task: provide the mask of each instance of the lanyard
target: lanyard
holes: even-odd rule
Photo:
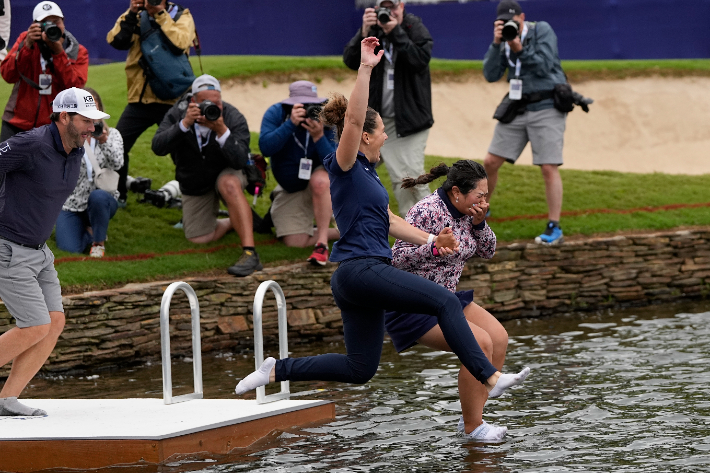
[[[505,46],[505,51],[508,62],[510,66],[515,68],[515,76],[517,79],[520,75],[521,65],[520,59],[517,59],[515,64],[511,61],[510,56],[510,46],[506,41]],[[524,23],[523,30],[521,37],[521,45],[523,42],[528,32],[527,24]]]
[[[91,148],[91,152],[95,153],[96,139],[91,137],[90,141],[85,142],[85,152],[83,157],[87,170],[87,177],[89,182],[93,182],[93,166],[90,159],[88,155],[89,151],[87,151],[87,146]]]
[[[393,45],[391,42],[389,45],[389,52],[388,49],[383,47],[383,51],[385,56],[387,60],[390,64],[393,64]]]
[[[306,132],[306,135],[305,146],[300,142],[296,136],[295,131],[292,135],[297,145],[302,149],[304,153],[304,157],[307,157],[307,149],[309,145],[310,136],[309,132]]]
[[[202,138],[201,130],[200,125],[199,126],[196,122],[194,125],[196,133],[197,142],[200,149],[201,150],[207,145],[210,137],[211,131],[208,127],[207,131],[207,134],[204,140],[205,140],[203,145]]]

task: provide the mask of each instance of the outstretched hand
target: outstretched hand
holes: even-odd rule
[[[452,227],[445,227],[438,235],[435,240],[435,245],[439,254],[442,256],[449,256],[453,254],[459,250],[459,242],[455,237],[451,228]]]
[[[384,52],[384,50],[381,50],[377,53],[374,52],[375,50],[380,44],[379,40],[375,37],[366,37],[361,42],[361,63],[367,66],[372,67],[376,66],[379,63]]]

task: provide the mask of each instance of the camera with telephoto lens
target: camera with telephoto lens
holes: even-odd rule
[[[328,102],[327,101],[320,103],[316,103],[304,104],[305,113],[305,117],[311,119],[315,121],[320,121],[320,114],[324,105]]]
[[[41,31],[45,33],[48,39],[53,42],[59,41],[62,37],[63,34],[61,29],[53,22],[48,20],[40,23]]]
[[[199,109],[201,114],[209,121],[215,121],[220,117],[222,112],[219,106],[208,100],[204,100],[204,101],[198,104]]]
[[[182,202],[180,198],[181,194],[178,181],[172,180],[165,184],[159,189],[157,191],[149,190],[145,191],[143,200],[140,202],[149,203],[159,208],[174,206]]]
[[[94,138],[98,138],[103,134],[104,126],[103,122],[99,121],[93,123],[94,127],[94,130],[91,134]]]
[[[150,4],[152,6],[157,6],[161,5],[162,1],[163,0],[148,0],[148,4]]]
[[[135,177],[128,175],[126,182],[127,189],[135,193],[143,193],[151,189],[152,181],[150,178],[140,177]]]
[[[515,39],[518,35],[519,31],[519,27],[518,23],[513,20],[509,20],[504,23],[502,31],[502,39],[507,42],[507,41],[511,41]]]
[[[385,7],[381,7],[376,10],[376,13],[378,21],[382,24],[388,23],[391,19],[391,10]]]

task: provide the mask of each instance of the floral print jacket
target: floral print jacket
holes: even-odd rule
[[[407,214],[406,219],[412,225],[431,234],[436,235],[445,227],[450,227],[460,244],[460,250],[452,256],[445,257],[432,255],[432,243],[419,246],[399,240],[393,246],[393,265],[399,269],[419,275],[455,292],[466,261],[475,255],[487,259],[493,258],[496,247],[496,236],[485,221],[478,225],[473,225],[473,218],[461,213],[453,206],[445,192],[439,189],[414,205]]]
[[[119,131],[114,128],[110,128],[107,140],[103,145],[97,142],[94,151],[95,157],[98,165],[102,168],[109,168],[117,171],[123,166],[124,156],[123,140]],[[79,178],[74,190],[64,203],[62,210],[74,212],[82,212],[86,210],[88,205],[88,200],[90,193],[96,189],[95,181],[88,181],[86,161],[82,159]],[[118,200],[119,192],[115,191],[112,196]]]

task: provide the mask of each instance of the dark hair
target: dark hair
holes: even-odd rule
[[[338,142],[343,132],[345,115],[347,109],[348,101],[343,94],[333,93],[328,101],[320,113],[320,119],[326,126],[335,126],[337,133]],[[363,126],[363,132],[373,133],[376,126],[376,121],[378,114],[374,109],[368,107],[366,113],[365,120]]]
[[[480,163],[470,160],[459,160],[449,168],[446,164],[442,163],[430,169],[429,173],[422,175],[415,179],[411,178],[403,178],[401,188],[410,188],[419,184],[427,184],[440,177],[445,176],[447,177],[446,181],[442,184],[441,188],[446,192],[450,191],[456,185],[462,193],[466,194],[475,189],[480,181],[488,178],[487,174],[484,168]]]
[[[85,90],[91,94],[95,99],[96,105],[98,110],[103,112],[104,110],[102,100],[100,96],[97,91],[92,88],[86,87],[84,87],[84,91]]]
[[[50,116],[50,120],[53,122],[55,122],[59,121],[60,114],[63,112],[52,112]],[[67,114],[71,117],[72,117],[78,114],[77,112],[67,112]]]

